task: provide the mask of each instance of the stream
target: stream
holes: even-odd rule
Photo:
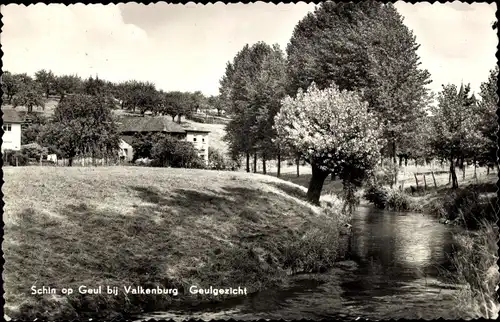
[[[190,311],[179,311],[157,312],[141,316],[139,321],[152,318],[182,320],[191,318],[204,320],[213,319],[303,319],[341,318],[350,319],[362,318],[373,319],[414,318],[433,319],[441,317],[447,319],[459,319],[452,293],[459,291],[457,287],[446,281],[445,272],[451,270],[450,258],[453,249],[452,230],[458,228],[440,224],[432,217],[419,213],[402,213],[377,210],[366,206],[361,206],[353,216],[349,258],[327,272],[320,274],[304,274],[293,277],[290,287],[282,289],[268,290],[216,304],[194,308]]]

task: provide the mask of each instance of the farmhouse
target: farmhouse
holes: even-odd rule
[[[175,123],[169,117],[163,116],[150,117],[146,116],[142,117],[126,117],[122,118],[118,121],[119,131],[121,135],[120,148],[119,154],[121,158],[131,162],[134,154],[132,144],[133,138],[136,134],[157,133],[166,133],[179,139],[188,141],[193,143],[195,148],[198,152],[198,154],[208,165],[208,145],[209,147],[208,135],[210,131],[188,125]]]
[[[15,110],[9,109],[2,109],[3,114],[2,119],[3,119],[3,123],[2,127],[4,132],[2,138],[2,142],[1,151],[10,150],[21,150],[21,125],[23,122],[23,120],[19,114]]]

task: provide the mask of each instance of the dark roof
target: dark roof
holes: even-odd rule
[[[175,133],[198,132],[202,132],[206,133],[211,132],[200,128],[195,128],[190,125],[185,124],[181,125],[171,120],[171,118],[166,116],[157,116],[153,117],[149,116],[144,116],[138,117],[123,117],[118,120],[118,128],[120,133],[141,132],[156,132]]]
[[[127,132],[155,132],[178,133],[185,133],[185,130],[178,124],[168,119],[168,117],[151,117],[146,116],[142,117],[123,117],[117,121],[119,130],[120,133]]]
[[[18,112],[12,109],[2,109],[3,114],[2,118],[4,123],[23,123],[24,121],[21,117]]]
[[[134,137],[132,136],[128,136],[124,135],[119,137],[121,138],[121,139],[130,145],[132,145],[133,141],[134,141]]]

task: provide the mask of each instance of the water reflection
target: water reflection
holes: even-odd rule
[[[436,220],[421,214],[380,211],[367,207],[361,207],[354,216],[352,225],[353,233],[350,242],[350,259],[357,263],[354,269],[333,269],[320,279],[327,282],[317,283],[318,275],[305,276],[292,287],[284,290],[269,290],[206,310],[195,312],[163,312],[149,317],[183,320],[187,318],[204,319],[224,318],[245,319],[293,319],[348,318],[363,317],[371,319],[402,318],[458,318],[454,314],[455,304],[452,299],[452,295],[456,288],[445,283],[442,272],[450,268],[449,258],[453,248],[450,227],[439,224]]]

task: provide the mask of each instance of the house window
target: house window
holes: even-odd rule
[[[206,139],[202,138],[202,142],[205,142],[205,140]]]
[[[3,130],[6,131],[11,131],[11,124],[7,124],[3,125]]]
[[[128,150],[129,149],[125,148],[123,150],[126,155],[128,155]]]
[[[193,141],[196,142],[197,140],[196,136],[194,139],[193,137]]]

